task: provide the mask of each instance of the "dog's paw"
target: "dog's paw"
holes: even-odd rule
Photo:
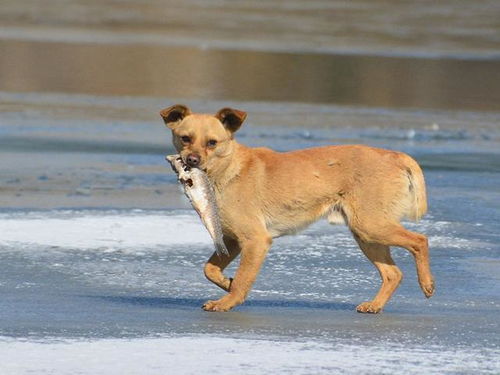
[[[369,313],[374,314],[379,313],[382,311],[382,307],[377,304],[375,304],[371,301],[367,302],[364,302],[359,305],[356,307],[356,311],[360,313]]]
[[[203,310],[208,311],[219,312],[223,312],[228,311],[233,307],[229,305],[229,304],[221,302],[221,300],[216,300],[218,301],[208,301],[202,306]]]
[[[232,308],[241,303],[236,299],[229,295],[227,295],[222,298],[218,300],[214,301],[208,301],[201,307],[206,311],[212,311],[223,312],[231,310]]]
[[[434,294],[435,288],[435,286],[433,281],[432,279],[429,281],[420,283],[421,288],[426,298],[430,298]]]

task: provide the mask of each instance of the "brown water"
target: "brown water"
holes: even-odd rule
[[[451,0],[414,2],[355,0],[349,1],[327,0],[303,1],[208,1],[110,0],[94,1],[72,0],[3,0],[0,4],[0,91],[85,93],[95,95],[165,96],[182,99],[331,103],[364,106],[430,108],[494,111],[500,109],[500,2],[493,0]]]
[[[425,58],[264,52],[260,51],[206,50],[190,47],[161,46],[128,44],[120,45],[0,40],[0,90],[27,92],[43,92],[48,91],[102,95],[159,96],[196,99],[297,102],[349,104],[364,106],[393,107],[437,108],[468,110],[500,110],[500,60],[486,59]]]

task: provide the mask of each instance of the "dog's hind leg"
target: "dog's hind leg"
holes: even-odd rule
[[[382,280],[382,284],[376,296],[372,301],[364,302],[357,306],[356,310],[361,313],[377,313],[381,311],[399,285],[402,279],[402,272],[395,264],[390,254],[390,250],[389,246],[372,243],[363,242],[356,234],[355,238],[362,251],[375,266],[379,272]]]
[[[379,217],[378,218],[372,217],[369,221],[359,219],[364,216],[358,216],[355,221],[350,219],[349,225],[353,233],[362,241],[371,244],[377,244],[387,246],[396,246],[405,248],[414,256],[419,284],[425,296],[428,298],[432,296],[434,292],[434,282],[430,267],[429,253],[427,237],[421,234],[409,231],[398,223],[391,222]]]
[[[232,281],[232,278],[228,278],[223,274],[223,270],[238,256],[240,252],[240,248],[238,242],[235,240],[224,236],[224,241],[229,252],[229,255],[223,254],[219,254],[215,251],[204,266],[204,273],[207,279],[224,290],[229,292]]]
[[[425,296],[429,299],[433,294],[435,289],[433,277],[430,268],[429,250],[428,245],[428,240],[426,236],[418,233],[412,232],[404,228],[400,225],[395,225],[386,237],[382,239],[382,243],[392,246],[397,246],[405,248],[414,256],[418,278],[419,284]]]

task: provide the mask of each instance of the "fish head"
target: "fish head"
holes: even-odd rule
[[[239,129],[246,117],[245,112],[229,108],[223,108],[214,115],[192,113],[190,109],[183,105],[175,105],[162,110],[160,113],[166,125],[172,132],[172,140],[174,146],[184,162],[189,165],[207,171],[218,168],[221,160],[230,157],[234,149],[234,133]]]

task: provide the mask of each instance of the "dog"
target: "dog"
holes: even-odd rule
[[[174,105],[159,112],[166,126],[171,130],[173,144],[185,163],[206,172],[214,187],[224,238],[229,254],[220,256],[214,253],[204,266],[204,273],[208,280],[227,292],[221,299],[204,303],[203,309],[207,311],[227,311],[244,302],[257,276],[274,238],[295,233],[324,216],[332,223],[344,222],[349,228],[362,251],[379,271],[382,281],[380,289],[373,300],[359,304],[356,309],[359,313],[380,313],[402,280],[402,273],[391,258],[390,245],[406,248],[414,257],[420,287],[427,298],[434,294],[434,282],[430,267],[427,236],[406,230],[399,222],[404,218],[418,221],[427,211],[426,189],[423,172],[415,160],[403,153],[360,145],[325,146],[281,153],[267,148],[249,148],[235,141],[235,135],[248,114],[237,109],[223,108],[214,115],[193,113],[185,105]],[[233,279],[225,276],[222,271],[240,254],[241,260]]]

